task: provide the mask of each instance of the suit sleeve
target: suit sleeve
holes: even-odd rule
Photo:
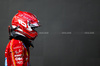
[[[17,41],[13,41],[11,47],[11,53],[12,57],[11,55],[12,59],[12,62],[13,66],[23,66],[24,62],[24,56],[23,58],[24,54],[24,50],[23,47],[22,42],[17,42],[19,41],[15,42]]]

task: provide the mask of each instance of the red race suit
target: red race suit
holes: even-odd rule
[[[29,47],[25,46],[25,44],[20,40],[16,39],[12,38],[14,39],[11,39],[6,48],[5,53],[5,66],[30,66],[29,63],[29,55],[30,55],[29,51]]]

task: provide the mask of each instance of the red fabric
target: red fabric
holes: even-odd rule
[[[29,57],[30,55],[29,50],[29,46],[27,49],[26,47],[22,41],[14,39],[10,40],[10,41],[7,46],[5,52],[5,66],[29,66]]]

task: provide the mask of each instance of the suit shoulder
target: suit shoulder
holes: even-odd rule
[[[10,42],[13,47],[16,46],[22,46],[23,44],[23,42],[19,40],[14,39],[13,38]]]

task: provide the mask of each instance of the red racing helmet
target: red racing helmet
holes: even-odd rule
[[[40,26],[39,21],[35,15],[29,12],[23,11],[18,11],[18,13],[13,17],[12,22],[12,27],[14,28],[18,27],[18,29],[14,30],[14,31],[19,33],[27,37],[28,39],[32,39],[33,40],[38,34],[36,33],[38,32],[33,29],[36,28]]]

